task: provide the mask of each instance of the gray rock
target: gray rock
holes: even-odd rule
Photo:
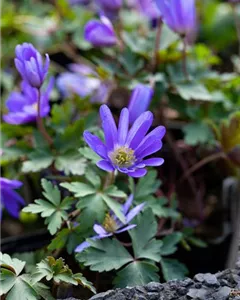
[[[193,299],[196,299],[203,300],[207,299],[207,290],[205,289],[190,289],[188,293],[187,292],[187,296]]]
[[[208,286],[218,286],[220,285],[215,275],[208,273],[206,274],[204,274],[204,283]]]
[[[147,296],[148,298],[146,299],[151,300],[159,300],[159,293],[155,292],[149,292]]]
[[[154,282],[152,282],[148,283],[145,287],[145,289],[149,292],[159,292],[163,290],[164,288],[163,284]]]
[[[198,275],[197,273],[194,277],[194,281],[195,280],[199,282],[203,282],[204,280],[204,274],[200,273]]]
[[[213,298],[217,300],[223,300],[228,299],[229,296],[231,291],[231,288],[230,288],[226,286],[222,287],[218,290],[218,291],[213,294]]]
[[[193,284],[193,280],[189,278],[186,279],[180,282],[181,286],[183,287],[187,287]]]
[[[119,292],[120,293],[116,293],[112,295],[109,297],[106,298],[109,300],[126,300],[126,298],[123,293]],[[105,297],[104,299],[106,299]]]
[[[109,299],[109,297],[110,297],[116,293],[116,291],[112,290],[111,290],[101,293],[95,295],[88,300],[98,300]]]

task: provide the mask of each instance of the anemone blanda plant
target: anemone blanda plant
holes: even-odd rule
[[[133,195],[131,194],[126,201],[122,206],[122,212],[125,218],[125,223],[122,223],[113,212],[109,212],[106,216],[103,225],[97,224],[93,225],[93,229],[97,235],[96,235],[90,238],[93,240],[101,239],[113,236],[113,234],[117,234],[130,230],[136,226],[136,224],[129,224],[134,218],[137,215],[143,210],[145,203],[142,203],[130,210],[133,200]],[[80,252],[84,250],[86,248],[90,246],[90,243],[87,241],[85,241],[75,248],[75,252]]]
[[[2,215],[2,206],[5,206],[4,207],[12,217],[17,218],[19,217],[19,212],[21,208],[21,207],[25,205],[25,201],[24,200],[14,189],[18,189],[24,184],[20,181],[16,180],[11,180],[6,178],[0,177],[1,197],[0,218]]]
[[[115,169],[132,177],[141,177],[147,174],[146,166],[158,166],[162,165],[164,161],[163,158],[145,158],[156,152],[162,148],[162,139],[166,131],[164,126],[159,126],[147,134],[153,122],[153,115],[149,110],[141,114],[129,129],[129,111],[127,108],[123,108],[121,112],[118,127],[116,125],[111,112],[107,105],[102,105],[100,108],[100,116],[102,121],[102,125],[105,137],[105,144],[96,136],[87,131],[84,132],[84,138],[86,142],[102,159],[97,164],[98,167],[108,172],[113,172]]]

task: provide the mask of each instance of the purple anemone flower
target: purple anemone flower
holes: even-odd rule
[[[25,205],[25,203],[23,199],[18,193],[13,190],[19,188],[22,186],[22,182],[21,182],[17,180],[10,180],[6,178],[0,177],[1,195],[1,206],[3,205],[10,215],[14,217],[14,218],[18,218],[21,206]],[[0,210],[0,215],[2,212],[2,207]]]
[[[6,105],[9,111],[5,116],[4,114],[3,119],[6,123],[13,124],[17,125],[35,121],[37,117],[38,112],[38,93],[39,93],[37,89],[31,86],[24,80],[21,85],[21,92],[12,92],[6,102]],[[44,117],[49,114],[50,108],[49,102],[49,98],[54,82],[53,77],[50,81],[48,86],[45,91],[41,92],[40,107],[40,117]]]
[[[109,19],[102,15],[101,20],[90,20],[85,26],[84,31],[84,35],[85,39],[89,42],[95,47],[110,47],[114,46],[117,42],[117,38],[115,34],[114,29]]]
[[[149,85],[139,84],[138,84],[133,91],[131,97],[130,102],[128,107],[129,111],[129,120],[130,124],[133,124],[136,119],[144,112],[148,109],[149,106],[153,96],[154,91],[153,90]]]
[[[133,195],[130,195],[124,205],[122,205],[122,212],[125,217],[125,223],[122,223],[111,211],[110,213],[106,215],[103,225],[96,224],[93,226],[93,230],[95,231],[97,235],[90,238],[93,240],[102,239],[104,238],[113,236],[113,234],[118,234],[131,229],[135,227],[137,225],[135,224],[129,224],[132,219],[141,212],[144,207],[145,203],[140,204],[130,210],[130,208],[132,204],[133,199]],[[81,252],[86,248],[90,246],[90,242],[85,241],[75,248],[75,252]]]
[[[138,0],[136,4],[137,4],[137,7],[141,13],[149,18],[153,19],[157,19],[161,17],[161,14],[154,0]]]
[[[104,8],[108,10],[119,10],[121,8],[122,4],[123,1],[121,0],[98,0],[98,3]]]
[[[59,89],[65,97],[68,97],[72,95],[70,94],[76,94],[80,96],[81,97],[86,97],[93,93],[93,91],[97,89],[99,87],[100,83],[99,79],[80,75],[75,73],[66,72],[66,73],[61,74],[57,79],[56,83]]]
[[[24,43],[21,45],[17,45],[15,50],[16,56],[15,61],[15,65],[17,69],[21,75],[23,79],[24,80],[28,82],[32,87],[40,88],[41,87],[48,72],[49,65],[50,61],[48,54],[46,54],[46,60],[44,65],[41,54],[37,51],[33,45],[29,43]]]
[[[133,124],[129,131],[129,111],[127,108],[123,108],[121,112],[118,128],[117,128],[111,112],[107,105],[102,105],[100,108],[100,116],[102,120],[102,125],[105,137],[105,144],[96,136],[87,131],[84,132],[84,138],[86,142],[92,149],[95,152],[102,158],[97,164],[98,167],[106,171],[111,172],[117,170],[132,177],[142,177],[147,173],[146,166],[159,166],[163,164],[164,160],[161,158],[145,158],[161,149],[162,145],[162,139],[166,131],[164,126],[159,126],[149,133],[147,133],[153,121],[153,114],[149,111],[142,113]]]
[[[195,31],[196,27],[196,13],[195,0],[155,0],[157,5],[160,10],[163,20],[172,30],[179,34],[187,37]]]

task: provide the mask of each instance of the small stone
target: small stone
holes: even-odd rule
[[[159,293],[153,292],[149,292],[147,296],[148,298],[148,300],[159,300]]]
[[[98,300],[109,299],[107,298],[115,294],[117,292],[113,290],[110,290],[106,292],[99,293],[96,295],[95,295],[88,300]]]
[[[219,300],[224,300],[228,299],[229,296],[231,291],[231,288],[230,288],[226,286],[225,286],[223,287],[222,287],[216,292],[212,295],[214,299]]]
[[[199,282],[203,282],[204,280],[204,274],[198,273],[200,274],[196,274],[194,277],[194,281],[195,280]]]
[[[114,295],[107,297],[104,298],[104,300],[106,299],[107,300],[126,300],[127,299],[120,291],[119,293],[115,293]]]
[[[140,293],[145,294],[146,292],[145,288],[142,286],[137,286],[135,289],[136,292]]]
[[[187,289],[184,287],[178,287],[177,289],[177,293],[182,296],[186,294],[187,293]]]
[[[145,286],[145,289],[149,292],[159,292],[163,290],[164,288],[164,286],[160,283],[151,282],[149,283]]]
[[[203,289],[190,289],[188,293],[187,292],[187,296],[193,299],[197,299],[202,300],[208,299],[206,298],[207,292],[207,290]]]
[[[202,286],[202,284],[200,283],[195,283],[194,287],[197,289],[200,289]]]
[[[181,282],[180,283],[182,287],[186,287],[192,285],[193,283],[193,281],[189,278],[186,279]]]
[[[122,290],[122,292],[125,296],[127,299],[132,299],[135,294],[135,289],[133,288],[126,288]]]
[[[204,283],[208,286],[218,286],[220,285],[215,275],[208,273],[203,275],[204,279]]]

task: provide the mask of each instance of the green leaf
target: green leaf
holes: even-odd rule
[[[91,245],[91,247],[87,248],[82,252],[78,253],[76,257],[79,262],[83,262],[84,266],[89,266],[92,271],[96,271],[101,272],[105,271],[116,270],[120,268],[124,265],[133,260],[133,259],[126,249],[122,246],[120,242],[115,239],[105,239],[101,240],[93,241],[89,239],[88,241]]]
[[[61,203],[61,197],[59,189],[50,182],[42,178],[42,185],[44,190],[43,194],[48,201],[40,199],[35,200],[33,204],[30,204],[22,210],[25,212],[28,212],[37,214],[37,213],[41,214],[41,217],[46,218],[44,223],[48,225],[48,230],[53,236],[61,226],[62,222],[68,218],[67,210],[71,208],[72,203],[72,199],[70,197],[66,197]]]
[[[137,225],[136,227],[129,231],[132,241],[134,251],[134,255],[136,259],[143,258],[159,262],[161,258],[160,251],[162,245],[162,241],[158,241],[154,238],[157,232],[157,223],[155,218],[151,210],[147,208],[142,214],[137,216],[134,220],[133,223]]]
[[[79,182],[74,182],[70,183],[62,183],[59,185],[65,188],[74,194],[75,197],[84,197],[88,195],[91,195],[96,193],[96,189],[93,187],[87,184]]]
[[[203,123],[204,122],[201,122],[197,123],[192,123],[188,124],[183,127],[184,135],[185,133],[184,139],[186,143],[186,144],[194,146],[201,144],[211,143],[214,139],[213,135],[210,129],[207,124]]]
[[[155,265],[149,262],[145,261],[135,261],[126,266],[126,267],[117,273],[117,276],[114,281],[115,286],[119,288],[123,288],[129,286],[141,286],[146,284],[150,282],[159,282],[158,269]]]
[[[127,196],[123,191],[119,190],[116,186],[112,185],[110,186],[106,189],[104,191],[105,194],[111,197],[122,198],[128,197]]]
[[[85,176],[88,181],[97,189],[99,189],[101,184],[101,180],[100,177],[91,169],[89,167],[85,173]]]
[[[0,261],[1,271],[0,275],[1,285],[0,295],[7,295],[5,300],[14,300],[19,299],[19,295],[21,295],[21,300],[37,300],[41,297],[46,300],[55,300],[51,295],[46,286],[37,282],[34,283],[31,276],[26,274],[20,275],[26,263],[16,258],[12,259],[9,255],[0,253]]]
[[[116,201],[104,194],[101,194],[101,196],[109,208],[109,209],[113,211],[114,213],[122,223],[124,223],[126,222],[125,217],[122,212],[122,206]]]
[[[136,199],[142,199],[150,195],[155,193],[161,184],[162,183],[158,180],[157,179],[157,172],[154,170],[152,170],[148,172],[147,175],[139,179],[138,183],[136,187],[135,194],[134,194]],[[141,202],[140,200],[139,202]]]
[[[85,158],[89,160],[93,163],[95,164],[96,163],[101,159],[100,156],[97,155],[93,150],[88,147],[82,147],[84,148],[80,148],[79,151]]]
[[[163,244],[160,251],[161,255],[169,255],[174,253],[177,249],[176,245],[179,243],[183,236],[183,234],[179,232],[175,232],[163,238],[162,243],[163,241]]]
[[[28,161],[23,162],[22,168],[22,172],[26,173],[31,172],[37,172],[47,168],[52,164],[53,160],[53,159],[52,155],[48,152],[41,150],[36,150],[36,151],[31,153],[29,156],[30,160]]]
[[[61,282],[64,282],[70,284],[76,285],[80,284],[85,287],[89,289],[94,293],[96,292],[95,289],[90,282],[89,283],[86,279],[81,273],[73,274],[72,270],[65,264],[63,259],[62,258],[56,259],[53,257],[49,256],[38,264],[37,265],[37,271],[33,276],[33,277],[35,281],[39,281],[40,279],[45,278],[49,281],[52,280],[58,284]]]
[[[167,281],[171,280],[182,279],[188,274],[188,271],[185,265],[174,259],[164,258],[163,258],[160,263],[161,263],[163,275],[165,280]]]
[[[50,251],[54,251],[54,250],[63,248],[66,245],[70,231],[68,228],[65,228],[63,229],[57,233],[56,237],[54,238],[48,246],[48,250]]]
[[[41,182],[41,184],[44,190],[43,194],[47,200],[48,199],[52,204],[56,205],[55,206],[60,204],[61,199],[61,195],[59,190],[57,186],[54,186],[51,182],[46,180],[47,179],[42,179]]]
[[[83,219],[87,222],[84,223],[92,224],[96,221],[100,222],[101,223],[104,219],[107,208],[105,201],[103,199],[100,194],[94,194],[86,196],[79,201],[76,206],[79,209],[84,209],[81,213],[80,218],[82,221]]]
[[[83,175],[85,171],[86,165],[86,160],[79,155],[74,152],[69,152],[57,157],[54,164],[56,169],[60,171],[63,171],[67,176],[71,174],[74,175]]]
[[[178,83],[176,86],[176,88],[181,97],[186,100],[193,100],[206,101],[210,101],[212,100],[212,96],[211,95],[208,91],[205,86],[199,83],[195,82],[192,82],[188,83]]]

